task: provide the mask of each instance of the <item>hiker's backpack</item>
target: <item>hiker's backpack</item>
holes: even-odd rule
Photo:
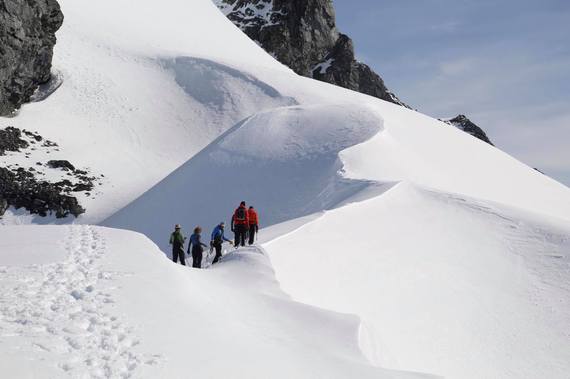
[[[246,220],[246,214],[247,210],[245,208],[241,207],[239,207],[236,211],[235,216],[235,220],[239,221],[243,221],[242,222]]]

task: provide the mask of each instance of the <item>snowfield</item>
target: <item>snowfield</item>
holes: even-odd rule
[[[507,154],[444,123],[399,106],[299,76],[270,57],[225,18],[210,0],[112,1],[61,0],[65,21],[58,35],[54,63],[60,88],[23,108],[18,116],[0,123],[36,131],[60,147],[49,155],[105,176],[93,196],[79,199],[88,212],[76,219],[40,219],[10,208],[0,225],[0,371],[13,377],[324,378],[412,378],[432,375],[453,378],[567,378],[570,367],[570,189],[523,164]],[[201,271],[172,264],[166,257],[169,253],[168,237],[175,223],[181,223],[187,236],[195,225],[202,225],[206,243],[212,228],[222,220],[229,224],[231,213],[242,199],[256,206],[261,216],[260,244],[227,253],[220,264]],[[46,156],[39,150],[27,158],[10,155],[10,162],[27,166]],[[76,225],[12,226],[10,224],[64,223]]]
[[[427,372],[451,378],[564,378],[568,374],[570,326],[570,222],[556,222],[510,208],[461,196],[426,190],[407,183],[400,183],[381,196],[330,211],[292,231],[265,244],[283,289],[299,301],[342,312],[356,312],[375,338],[362,347],[371,360],[382,367]],[[280,231],[268,231],[275,236]]]
[[[370,365],[359,350],[359,320],[356,316],[327,311],[293,301],[281,291],[263,249],[253,248],[223,257],[224,263],[210,270],[200,271],[174,265],[148,239],[137,233],[87,226],[51,227],[2,227],[2,236],[10,235],[20,240],[29,235],[52,235],[52,240],[45,240],[44,258],[53,261],[30,265],[18,248],[0,242],[2,250],[10,253],[10,266],[2,256],[0,287],[1,302],[0,321],[0,371],[14,378],[51,377],[73,377],[116,378],[124,377],[173,378],[195,377],[292,378],[346,378],[354,375],[361,378],[420,378],[425,376],[379,369]],[[24,250],[35,248],[22,243]]]

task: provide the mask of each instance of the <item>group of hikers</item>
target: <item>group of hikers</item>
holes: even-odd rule
[[[246,246],[246,240],[249,245],[254,244],[259,227],[259,218],[257,213],[253,206],[247,207],[245,201],[242,201],[239,206],[234,212],[231,219],[231,231],[234,232],[234,241],[225,237],[225,223],[221,222],[217,225],[212,232],[210,240],[210,253],[215,250],[215,255],[212,264],[217,263],[222,256],[222,246],[225,241],[236,247],[242,246]],[[193,263],[192,267],[197,268],[201,268],[204,249],[209,247],[201,241],[202,227],[196,226],[190,238],[187,250],[187,254],[192,256]],[[186,239],[181,231],[181,227],[178,223],[170,237],[170,243],[172,246],[172,258],[175,263],[179,260],[182,265],[186,265],[184,247]]]

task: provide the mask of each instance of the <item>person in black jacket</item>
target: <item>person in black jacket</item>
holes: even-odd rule
[[[242,201],[239,207],[235,210],[232,218],[233,224],[236,234],[235,246],[237,249],[239,245],[244,246],[246,245],[246,236],[249,229],[249,219],[248,212],[245,201]]]
[[[208,246],[201,242],[201,234],[202,230],[199,226],[194,229],[194,234],[190,237],[190,241],[188,247],[188,255],[191,252],[193,260],[193,266],[191,267],[197,268],[201,268],[201,264],[203,256],[204,247]]]

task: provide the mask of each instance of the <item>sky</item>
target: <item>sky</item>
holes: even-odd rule
[[[464,114],[486,131],[496,146],[570,187],[570,0],[564,0],[345,0],[334,0],[339,30],[353,38],[358,59],[372,67],[385,81],[388,87],[405,102],[422,112],[439,118]]]

